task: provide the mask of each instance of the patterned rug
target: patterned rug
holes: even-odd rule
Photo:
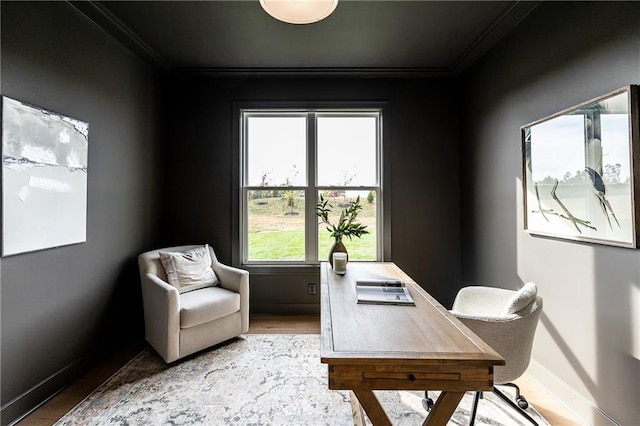
[[[56,423],[56,425],[330,425],[352,425],[351,410],[348,392],[332,391],[327,388],[327,366],[320,363],[320,335],[253,335],[249,334],[188,357],[169,366],[150,348],[143,351]],[[385,391],[376,393],[394,425],[421,425],[427,415],[421,404],[423,392],[403,392]],[[476,425],[527,425],[526,421],[491,393],[485,393],[484,399],[480,400]],[[467,425],[472,401],[472,393],[467,393],[448,425]],[[531,406],[527,411],[542,425],[549,425]],[[435,399],[438,393],[434,392],[429,394]]]

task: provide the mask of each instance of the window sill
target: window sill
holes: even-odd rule
[[[286,275],[313,274],[319,273],[320,263],[315,264],[244,264],[239,267],[250,272],[250,274],[261,275],[283,274]]]

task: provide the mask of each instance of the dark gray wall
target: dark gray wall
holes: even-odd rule
[[[26,102],[89,122],[88,197],[87,243],[1,258],[1,423],[6,424],[54,393],[74,376],[93,349],[100,349],[104,353],[129,337],[139,337],[141,328],[139,285],[135,258],[150,242],[157,212],[154,208],[154,172],[156,160],[154,150],[158,126],[158,90],[154,72],[76,11],[67,2],[1,2],[2,94]]]
[[[238,237],[233,234],[231,224],[236,220],[233,207],[237,179],[233,174],[233,148],[239,143],[233,136],[233,102],[262,101],[388,101],[390,113],[383,124],[390,127],[390,136],[384,143],[389,144],[390,166],[390,186],[384,189],[390,193],[392,260],[443,303],[450,303],[460,280],[458,113],[458,98],[453,80],[341,78],[220,78],[201,76],[177,76],[172,79],[169,129],[166,144],[166,185],[162,234],[165,244],[206,241],[213,245],[222,261],[231,262]],[[253,272],[251,279],[251,306],[254,313],[318,312],[319,296],[308,296],[306,283],[318,281],[318,267],[308,269],[266,275]]]
[[[467,74],[468,100],[462,145],[463,215],[463,283],[517,288],[526,281],[536,281],[545,304],[534,348],[533,375],[591,424],[608,424],[607,415],[621,424],[637,424],[640,414],[638,399],[640,392],[640,354],[631,349],[639,340],[640,251],[596,245],[579,244],[530,236],[523,231],[521,177],[520,126],[626,85],[640,83],[640,2],[543,2],[518,28]]]

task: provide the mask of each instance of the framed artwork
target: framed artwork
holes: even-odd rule
[[[87,198],[88,123],[49,111],[6,97],[2,97],[2,255],[6,256],[86,241]]]
[[[638,86],[628,86],[522,127],[524,229],[531,234],[591,243],[605,244],[630,248],[638,248],[638,219],[640,212],[638,205],[639,187],[638,170],[639,148]]]

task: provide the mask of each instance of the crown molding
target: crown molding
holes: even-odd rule
[[[66,0],[68,4],[122,44],[138,56],[160,69],[167,70],[171,69],[169,62],[150,46],[124,23],[103,5],[100,2],[92,0]]]
[[[451,70],[447,68],[403,67],[227,67],[223,68],[217,67],[175,67],[171,72],[177,74],[186,74],[219,77],[323,77],[381,78],[408,78],[431,77],[447,77],[451,75]]]
[[[453,63],[450,68],[452,75],[459,75],[467,69],[491,49],[491,47],[512,30],[531,12],[543,1],[541,0],[532,1],[528,0],[516,0],[508,2],[503,10],[490,24],[467,48]]]

